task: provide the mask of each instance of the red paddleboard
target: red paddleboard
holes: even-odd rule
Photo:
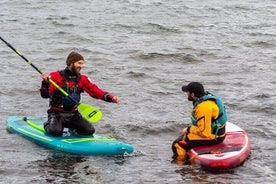
[[[242,164],[250,154],[250,140],[246,132],[242,129],[233,123],[227,122],[226,125],[226,136],[225,140],[221,143],[216,145],[208,146],[203,146],[194,148],[189,151],[189,155],[190,157],[191,163],[199,165],[204,168],[212,170],[225,169],[229,169],[234,168]]]

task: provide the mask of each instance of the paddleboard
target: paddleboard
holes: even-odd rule
[[[249,157],[251,148],[250,147],[250,140],[246,132],[238,126],[232,123],[228,122],[226,124],[226,135],[225,140],[221,143],[216,145],[208,146],[203,146],[194,148],[189,151],[189,155],[190,157],[191,163],[200,165],[204,168],[212,170],[225,169],[229,169],[234,168],[244,163],[245,159]]]
[[[9,116],[6,121],[7,130],[13,133],[16,133],[31,141],[40,145],[54,150],[58,150],[64,152],[72,154],[83,155],[122,155],[126,153],[133,153],[133,146],[129,144],[119,141],[114,138],[110,137],[97,135],[89,136],[84,136],[72,134],[68,131],[64,132],[63,136],[59,137],[53,137],[46,134],[43,128],[43,123],[46,121],[44,120],[32,117]]]

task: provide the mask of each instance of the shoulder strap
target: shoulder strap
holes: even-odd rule
[[[60,70],[59,72],[62,78],[63,82],[63,86],[62,86],[65,90],[67,87],[66,80],[66,76],[64,70]]]
[[[70,80],[69,76],[65,74],[67,73],[63,70],[60,70],[59,72],[62,77],[63,83],[63,87],[66,91],[68,87],[67,84],[67,80]],[[75,82],[74,87],[75,91],[78,91],[78,86],[81,76],[82,75],[78,74],[74,82]]]

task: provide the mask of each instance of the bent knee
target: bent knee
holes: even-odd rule
[[[53,129],[49,126],[45,126],[44,128],[47,134],[52,135],[50,136],[58,137],[62,136],[63,132],[64,131],[58,131],[60,130]]]

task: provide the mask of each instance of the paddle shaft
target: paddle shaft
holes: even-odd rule
[[[29,60],[20,52],[17,50],[10,44],[1,37],[0,38],[9,48],[10,48],[15,52],[22,58],[37,71],[41,74],[43,74],[43,72],[39,69]],[[70,98],[75,104],[79,105],[80,103],[77,101],[72,97],[65,91],[52,80],[49,78],[48,77],[48,81],[53,85],[66,96]]]

